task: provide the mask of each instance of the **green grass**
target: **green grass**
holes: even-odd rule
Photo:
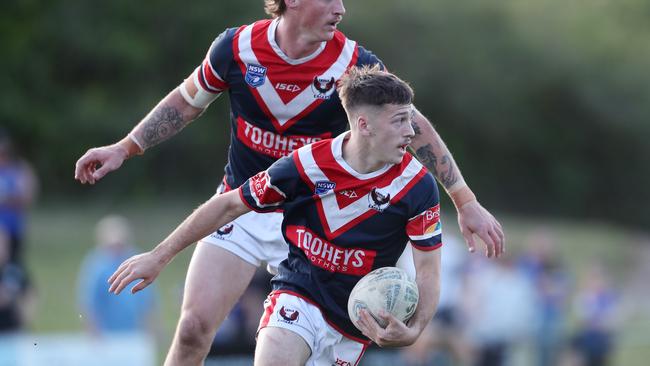
[[[161,240],[200,203],[202,199],[176,199],[171,202],[162,198],[160,202],[132,204],[128,206],[94,202],[77,202],[50,204],[38,208],[31,214],[27,253],[29,269],[37,290],[37,306],[31,329],[37,332],[66,332],[83,330],[83,326],[76,303],[76,281],[82,258],[94,245],[94,225],[104,215],[115,213],[123,215],[132,221],[138,246],[143,250],[151,248]],[[643,263],[637,263],[635,256],[639,248],[635,233],[602,222],[574,222],[543,219],[501,218],[508,236],[508,255],[514,255],[521,250],[527,233],[542,224],[556,233],[558,247],[563,259],[577,276],[581,275],[589,262],[596,258],[602,261],[612,273],[617,285],[623,289],[631,269]],[[183,282],[192,250],[186,250],[164,270],[157,282],[161,298],[161,328],[164,333],[159,346],[161,356],[165,353],[171,339],[179,313]],[[638,314],[627,322],[621,334],[615,365],[641,365],[650,358],[649,319],[647,314]],[[457,231],[454,215],[447,215],[446,228],[448,233]]]

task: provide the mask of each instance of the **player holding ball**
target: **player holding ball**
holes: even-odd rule
[[[371,340],[381,346],[403,346],[412,344],[430,321],[438,303],[439,287],[441,233],[438,189],[434,178],[406,149],[415,134],[411,122],[413,114],[413,91],[403,80],[376,67],[353,67],[341,79],[338,91],[350,124],[350,132],[308,145],[277,161],[268,169],[253,176],[236,189],[213,197],[202,205],[153,250],[127,259],[110,278],[110,291],[118,294],[131,282],[141,280],[131,290],[136,293],[151,283],[178,252],[227,223],[252,210],[259,212],[283,211],[282,233],[289,246],[289,257],[282,261],[272,282],[273,290],[268,296],[260,322],[255,357],[255,365],[288,365],[357,364]],[[373,269],[394,266],[409,241],[412,245],[419,299],[415,312],[406,325],[390,314],[376,314],[387,327],[382,328],[368,312],[362,311],[358,330],[351,321],[347,309],[349,295],[356,283]]]
[[[346,13],[342,0],[264,0],[265,10],[272,18],[225,30],[212,43],[205,58],[188,78],[158,103],[144,119],[138,123],[126,137],[114,144],[89,149],[77,162],[74,177],[82,183],[94,184],[131,158],[175,135],[200,116],[220,94],[228,94],[230,106],[230,144],[223,182],[218,190],[223,193],[239,186],[258,172],[265,170],[278,159],[309,143],[337,136],[346,131],[348,123],[335,84],[350,66],[383,65],[378,57],[336,29]],[[262,214],[251,212],[201,238],[195,249],[187,272],[181,312],[175,334],[164,365],[202,365],[217,329],[249,284],[257,267],[264,264],[274,270],[287,255],[287,245],[279,230],[283,215],[278,213]],[[420,160],[438,179],[456,206],[459,226],[470,250],[474,252],[476,236],[484,242],[487,256],[499,256],[504,251],[504,235],[500,224],[478,201],[464,179],[450,152],[427,118],[414,108],[412,119],[414,134],[411,145]],[[379,207],[386,198],[379,191],[371,195]],[[343,191],[341,195],[353,200],[356,191]],[[403,263],[412,268],[413,262],[408,257]],[[328,190],[324,183],[317,189]]]

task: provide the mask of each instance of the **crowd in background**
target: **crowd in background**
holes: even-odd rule
[[[362,361],[362,365],[451,366],[496,366],[519,365],[544,366],[601,366],[610,364],[620,318],[619,294],[612,284],[605,267],[594,261],[584,273],[575,273],[562,261],[553,232],[542,228],[530,233],[522,251],[494,261],[467,252],[462,241],[446,237],[442,258],[442,285],[440,302],[434,320],[413,346],[399,350],[380,350],[372,346]],[[211,353],[210,365],[220,365],[234,354],[251,354],[254,348],[254,336],[268,285],[269,275],[260,270],[250,289],[218,331]]]
[[[27,212],[35,198],[37,187],[37,179],[29,163],[20,157],[15,151],[12,140],[6,131],[0,129],[0,335],[20,331],[29,321],[33,307],[34,295],[23,256],[25,249],[26,217]]]

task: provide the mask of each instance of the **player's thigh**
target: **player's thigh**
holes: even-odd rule
[[[291,330],[275,327],[265,327],[259,331],[255,353],[255,366],[304,366],[310,355],[311,351],[304,339],[299,335]]]
[[[187,273],[183,303],[183,312],[188,311],[202,318],[213,319],[217,322],[221,322],[241,296],[249,284],[256,269],[255,266],[243,260],[236,255],[224,249],[214,245],[198,242],[193,255]]]

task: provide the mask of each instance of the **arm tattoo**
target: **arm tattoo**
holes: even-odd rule
[[[419,148],[416,153],[419,159],[433,174],[445,188],[449,188],[458,181],[458,177],[454,169],[454,161],[447,155],[443,155],[440,161],[438,158],[433,152],[431,144],[428,144]]]
[[[155,145],[167,139],[177,133],[184,127],[186,123],[183,119],[182,113],[176,107],[164,106],[154,111],[151,117],[144,122],[143,141],[144,147],[145,149]]]

